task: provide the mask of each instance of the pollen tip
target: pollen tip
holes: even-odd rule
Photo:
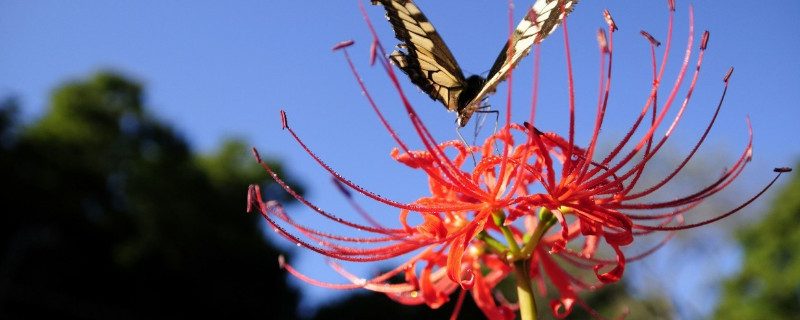
[[[610,31],[613,32],[617,30],[618,30],[618,28],[613,19],[613,18],[610,13],[607,9],[604,9],[603,14]]]
[[[354,44],[354,40],[351,39],[351,40],[342,41],[332,47],[332,51],[336,51],[353,45]]]
[[[286,113],[284,110],[280,110],[281,119],[282,125],[282,129],[284,129],[288,128],[288,122],[287,118]]]
[[[250,184],[248,188],[247,198],[246,213],[248,213],[252,212],[253,195],[254,189],[254,185]]]
[[[597,36],[598,40],[598,43],[602,52],[605,53],[609,51],[608,48],[608,44],[606,34],[604,30],[599,28]]]
[[[278,258],[279,266],[282,269],[286,268],[285,267],[285,259],[284,255],[280,254]]]
[[[370,63],[369,63],[371,66],[375,64],[376,59],[377,55],[378,42],[377,39],[375,40],[373,40],[370,47]]]
[[[708,30],[706,30],[703,34],[700,47],[701,50],[705,50],[707,46],[710,34]]]
[[[675,1],[673,0],[668,0],[668,3],[670,11],[675,11]]]
[[[253,155],[255,158],[257,163],[261,163],[262,161],[262,160],[259,153],[255,147],[251,147],[251,152],[252,150]]]
[[[651,44],[657,47],[661,45],[662,44],[651,35],[647,32],[643,30],[640,30],[640,34],[642,35],[651,42]]]
[[[775,169],[772,171],[779,173],[791,172],[793,169],[790,167],[781,167],[777,168],[773,168]]]
[[[532,127],[530,123],[526,121],[524,121],[523,124],[524,127],[530,129]]]
[[[730,67],[725,76],[724,77],[723,81],[727,83],[729,80],[729,79],[731,76],[734,69],[733,67]]]

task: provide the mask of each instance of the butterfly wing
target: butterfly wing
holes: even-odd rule
[[[553,32],[556,28],[573,9],[578,0],[537,0],[516,28],[510,39],[503,48],[491,69],[485,83],[481,89],[471,101],[463,107],[463,113],[467,116],[463,123],[469,120],[469,115],[481,106],[482,100],[489,94],[493,93],[498,85],[508,77],[509,73],[529,52],[534,44],[538,43]],[[509,57],[509,44],[514,49]]]
[[[433,99],[442,102],[449,111],[459,110],[458,98],[466,85],[466,80],[455,59],[432,25],[411,0],[372,0],[372,5],[381,4],[385,9],[387,18],[392,25],[397,39],[404,42],[397,47],[406,51],[394,51],[390,56],[391,61],[408,75],[410,80]]]

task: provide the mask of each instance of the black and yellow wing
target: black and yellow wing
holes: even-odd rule
[[[573,10],[577,0],[537,0],[516,28],[510,39],[503,48],[494,63],[481,89],[469,103],[463,107],[464,111],[471,113],[481,106],[482,100],[489,94],[493,93],[498,85],[508,77],[509,73],[530,51],[533,45],[538,43],[551,34],[569,13]],[[509,45],[513,48],[510,52]]]
[[[433,99],[438,100],[450,111],[458,111],[457,123],[459,127],[465,126],[474,111],[481,107],[483,100],[496,89],[497,85],[507,78],[509,73],[530,50],[532,45],[539,42],[553,32],[567,14],[571,12],[577,0],[537,0],[520,23],[494,63],[486,80],[478,74],[465,78],[457,62],[433,26],[415,4],[410,0],[372,0],[372,4],[380,4],[384,6],[387,18],[393,26],[396,38],[403,42],[397,46],[402,50],[394,51],[390,56],[391,61],[408,75],[410,80]]]
[[[391,61],[408,75],[412,82],[433,99],[438,100],[443,103],[449,111],[458,111],[458,99],[466,84],[466,80],[460,68],[452,54],[432,25],[415,4],[409,0],[373,0],[372,4],[382,4],[387,12],[386,17],[392,25],[397,39],[404,42],[397,47],[406,51],[394,51],[390,57]]]

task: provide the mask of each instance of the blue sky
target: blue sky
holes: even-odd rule
[[[238,1],[216,2],[178,1],[2,1],[0,7],[0,94],[20,97],[24,118],[31,121],[43,113],[49,92],[65,80],[82,79],[101,69],[117,70],[143,83],[150,112],[175,125],[197,151],[212,151],[222,139],[233,136],[246,138],[265,156],[285,161],[290,172],[310,186],[309,199],[346,217],[348,208],[329,183],[330,179],[280,127],[278,110],[286,109],[291,125],[312,149],[346,177],[375,192],[400,201],[411,201],[422,195],[418,189],[399,186],[425,186],[423,176],[405,171],[387,157],[394,144],[365,102],[340,53],[329,50],[337,42],[353,38],[357,44],[350,50],[368,86],[406,141],[419,148],[396,96],[382,71],[367,64],[370,37],[356,1]],[[750,115],[755,133],[753,162],[738,185],[750,192],[765,184],[773,167],[792,165],[800,159],[798,116],[800,37],[795,20],[800,13],[800,2],[789,0],[769,1],[773,9],[755,9],[752,0],[707,0],[694,2],[697,39],[703,30],[711,30],[711,42],[689,113],[677,130],[670,147],[686,152],[707,122],[721,92],[722,77],[730,66],[736,67],[723,110],[704,149],[706,158],[720,158],[720,165],[708,170],[719,173],[741,150],[747,137],[745,117]],[[615,35],[615,76],[609,120],[602,131],[612,137],[625,131],[646,97],[648,88],[649,48],[637,31],[645,29],[664,43],[667,23],[666,1],[582,0],[568,22],[578,88],[579,120],[589,124],[594,114],[598,60],[595,31],[604,26],[601,11],[608,7],[620,28]],[[466,73],[486,73],[507,35],[507,1],[417,1],[442,36]],[[565,132],[563,36],[560,29],[542,44],[542,88],[536,125],[545,130]],[[455,139],[455,116],[404,81],[406,93],[436,137],[441,140]],[[669,82],[684,52],[689,2],[679,0]],[[528,106],[532,59],[525,59],[515,74],[514,105]],[[380,8],[367,5],[367,11],[388,50],[396,43]],[[331,291],[307,288],[311,302],[324,301]],[[302,253],[293,263],[318,266],[320,259]],[[306,271],[334,281],[330,270],[309,267]],[[490,101],[499,106],[504,100],[505,85]],[[515,20],[520,18],[529,1],[518,1]],[[384,207],[366,205],[377,214],[393,215]],[[514,118],[527,117],[526,107],[515,109]],[[311,215],[309,210],[293,206],[296,215]],[[375,268],[354,267],[368,274]]]

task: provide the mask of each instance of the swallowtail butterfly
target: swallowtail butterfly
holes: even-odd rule
[[[432,25],[414,3],[410,0],[371,0],[373,5],[381,4],[386,10],[386,15],[394,30],[396,38],[404,43],[397,46],[407,51],[394,51],[390,56],[391,61],[408,75],[410,80],[433,99],[441,101],[449,111],[457,111],[457,123],[460,128],[466,125],[472,115],[481,105],[486,96],[494,92],[498,84],[505,80],[509,73],[530,50],[533,44],[538,43],[554,31],[567,14],[571,12],[578,0],[537,0],[516,28],[512,36],[500,53],[489,72],[487,79],[477,74],[466,78],[449,50]],[[513,48],[512,54],[509,58],[509,45]]]

